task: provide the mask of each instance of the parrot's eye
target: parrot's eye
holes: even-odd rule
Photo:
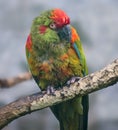
[[[52,29],[56,29],[56,27],[55,23],[51,23],[49,27]]]

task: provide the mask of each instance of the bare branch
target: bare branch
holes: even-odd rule
[[[0,88],[6,88],[11,87],[17,84],[30,79],[32,78],[31,73],[27,72],[20,74],[17,76],[12,78],[4,79],[0,79]]]
[[[54,95],[47,95],[44,91],[40,93],[25,97],[11,103],[5,106],[0,109],[0,128],[2,128],[13,120],[27,114],[37,110],[43,109],[43,108],[51,106],[59,103],[73,98],[78,95],[78,96],[82,96],[98,90],[105,88],[118,82],[118,59],[116,60],[101,70],[91,74],[70,85],[69,87],[65,86],[61,89],[55,90]]]

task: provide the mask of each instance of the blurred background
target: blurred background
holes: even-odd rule
[[[43,11],[48,9],[57,7],[63,9],[69,15],[71,19],[71,23],[76,27],[80,35],[82,41],[86,56],[89,69],[89,73],[96,71],[102,68],[109,63],[118,57],[118,1],[116,0],[69,0],[61,0],[57,1],[53,0],[9,0],[11,1],[4,0],[0,0],[0,61],[0,78],[3,78],[15,76],[20,73],[28,70],[26,60],[25,53],[25,49],[24,49],[27,36],[30,31],[30,27],[33,19]],[[118,83],[112,87],[90,94],[90,99],[89,122],[89,130],[118,130],[118,94],[117,95],[118,87]],[[57,120],[48,108],[35,112],[20,118],[14,121],[4,128],[3,130],[59,130],[59,126]],[[32,94],[39,91],[39,88],[33,80],[32,80],[21,83],[12,88],[8,89],[0,89],[0,104],[1,106],[11,102],[21,97]]]

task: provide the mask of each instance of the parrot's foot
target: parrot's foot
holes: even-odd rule
[[[75,81],[79,81],[81,77],[73,77],[69,80],[68,80],[66,84],[69,85],[75,82]]]
[[[48,86],[47,89],[47,94],[50,95],[54,95],[54,87],[52,86]]]

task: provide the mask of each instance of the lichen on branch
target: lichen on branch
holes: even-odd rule
[[[110,86],[118,82],[118,59],[116,60],[115,60],[104,68],[99,71],[93,73],[86,76],[75,82],[68,87],[69,86],[63,86],[63,88],[62,89],[58,89],[54,91],[54,95],[48,95],[45,91],[22,98],[15,101],[7,105],[0,108],[0,127],[1,129],[9,123],[14,120],[22,116],[37,110],[43,109],[43,108],[51,106],[73,98],[76,96],[81,96],[86,95],[93,92]]]

